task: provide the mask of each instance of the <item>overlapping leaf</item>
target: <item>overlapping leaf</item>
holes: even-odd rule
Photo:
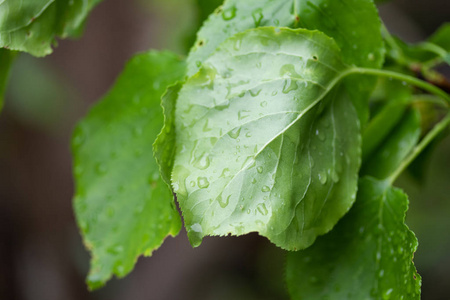
[[[88,14],[93,7],[102,0],[73,0],[69,1],[49,0],[5,0],[0,3],[0,48],[5,48],[13,50],[24,51],[36,56],[43,56],[52,52],[51,45],[55,43],[56,36],[60,37],[75,36],[79,34],[82,27]]]
[[[167,86],[184,77],[185,65],[176,55],[165,52],[149,52],[135,57],[130,61],[114,87],[104,99],[93,108],[84,120],[78,125],[73,138],[73,146],[76,193],[74,202],[77,219],[82,231],[86,245],[92,252],[91,270],[87,281],[92,289],[99,287],[114,274],[121,277],[131,271],[139,255],[150,255],[153,250],[160,246],[167,235],[177,235],[181,225],[178,213],[174,206],[172,194],[168,186],[159,175],[159,168],[152,154],[152,144],[163,124],[163,116],[160,104],[160,99]]]
[[[213,51],[226,39],[239,32],[252,28],[263,26],[283,26],[293,28],[317,29],[334,38],[342,50],[343,58],[346,63],[363,67],[380,68],[384,59],[384,47],[380,31],[380,21],[375,7],[372,0],[346,0],[342,1],[326,0],[227,0],[224,5],[213,13],[198,33],[198,38],[188,57],[188,72],[191,76],[197,71],[203,60],[210,56]],[[345,85],[358,114],[362,125],[368,120],[368,99],[375,83],[374,78],[352,77],[347,79]]]
[[[312,244],[316,236],[329,231],[348,210],[354,201],[360,158],[360,139],[357,115],[349,99],[338,88],[332,89],[349,69],[341,60],[339,49],[332,39],[317,31],[283,29],[266,27],[243,32],[227,40],[203,65],[200,71],[186,82],[180,91],[176,109],[176,125],[177,141],[175,165],[173,172],[173,186],[181,206],[191,244],[198,245],[204,235],[244,234],[255,230],[284,249],[302,249]]]
[[[371,0],[346,0],[342,1],[324,0],[251,0],[242,1],[238,0],[228,0],[210,16],[198,33],[197,40],[188,57],[188,72],[191,76],[198,70],[202,62],[211,55],[220,44],[228,38],[239,32],[256,27],[267,26],[313,29],[317,29],[334,38],[342,50],[344,60],[349,64],[367,67],[380,67],[383,61],[384,49],[380,31],[380,23],[376,8]]]
[[[357,200],[350,211],[331,232],[317,240],[313,246],[305,250],[288,254],[287,269],[287,278],[288,288],[292,299],[345,299],[349,300],[372,299],[384,299],[407,300],[420,299],[421,278],[417,273],[412,261],[413,255],[417,247],[417,239],[404,223],[408,202],[407,196],[400,190],[390,186],[385,182],[366,177],[360,181]]]

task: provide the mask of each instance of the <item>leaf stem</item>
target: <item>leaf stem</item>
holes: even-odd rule
[[[446,114],[448,115],[438,123],[422,140],[413,150],[410,154],[400,165],[392,174],[387,180],[392,184],[397,178],[409,165],[424,149],[425,147],[429,145],[431,141],[449,125],[450,125],[450,114]]]
[[[428,103],[432,104],[437,105],[443,108],[449,109],[449,107],[445,101],[439,97],[427,94],[424,94],[420,95],[414,95],[412,98],[411,102],[414,103]]]
[[[415,46],[418,48],[435,54],[441,57],[445,57],[447,54],[446,50],[445,50],[441,47],[435,44],[428,42],[423,42]]]
[[[373,75],[382,77],[386,77],[406,82],[423,89],[435,95],[440,97],[445,100],[448,106],[450,106],[450,95],[449,95],[439,88],[429,83],[411,76],[404,74],[396,72],[385,70],[365,68],[353,67],[353,73],[357,73],[367,75]]]

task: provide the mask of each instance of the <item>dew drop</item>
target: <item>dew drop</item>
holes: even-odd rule
[[[234,6],[232,6],[223,11],[222,16],[223,19],[227,21],[232,19],[235,18],[236,14],[236,7]]]
[[[250,114],[250,111],[248,110],[242,110],[238,112],[238,120],[242,120],[250,116],[249,112]]]
[[[198,223],[193,224],[190,228],[191,230],[195,232],[200,233],[202,232],[202,226]]]
[[[264,203],[260,203],[257,207],[257,211],[264,216],[268,214],[268,211]]]
[[[327,180],[327,176],[326,172],[322,171],[320,173],[319,171],[318,177],[321,184],[326,184]]]
[[[224,168],[220,177],[223,178],[221,177],[226,177],[230,175],[230,169],[228,168]]]
[[[298,89],[298,86],[296,81],[291,79],[287,79],[286,81],[285,79],[284,86],[282,92],[285,94],[287,94],[292,91]]]
[[[205,177],[199,177],[197,181],[198,187],[204,189],[204,188],[208,188],[209,186],[209,182],[207,178]]]
[[[319,140],[323,142],[325,139],[325,135],[323,131],[318,131],[320,130],[316,129],[316,136],[317,136]]]
[[[258,167],[257,168],[257,172],[261,174],[263,172],[263,168],[264,167],[260,166]]]
[[[259,89],[257,90],[253,89],[249,91],[251,96],[254,97],[258,96],[262,90],[263,89]]]
[[[241,127],[236,127],[238,128],[235,128],[228,133],[228,134],[231,138],[236,139],[239,137],[241,129]]]
[[[207,169],[210,165],[210,161],[209,156],[207,153],[203,153],[200,157],[195,159],[193,165],[195,167],[198,169],[203,170]]]
[[[271,189],[267,186],[263,186],[261,190],[263,192],[269,192],[270,190]]]
[[[239,50],[240,50],[242,42],[242,39],[239,38],[235,40],[234,47],[233,46],[234,50],[238,51]]]
[[[230,197],[232,196],[230,194],[225,200],[222,196],[222,194],[220,194],[217,198],[216,200],[220,203],[219,204],[222,208],[226,208],[228,206]]]
[[[262,101],[260,104],[261,107],[266,107],[267,105],[267,101]]]
[[[260,24],[263,18],[262,9],[260,8],[255,10],[252,13],[252,15],[254,22],[255,27],[259,27]]]

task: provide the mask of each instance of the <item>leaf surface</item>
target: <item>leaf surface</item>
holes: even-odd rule
[[[225,1],[222,8],[216,10],[205,23],[198,33],[197,40],[188,57],[188,74],[192,75],[198,70],[202,63],[223,41],[237,33],[249,29],[262,26],[271,26],[297,28],[303,28],[312,30],[316,29],[335,39],[342,52],[343,58],[346,63],[363,67],[380,68],[384,60],[384,47],[380,31],[380,22],[376,8],[372,0],[250,0],[246,1],[234,0]],[[369,78],[352,76],[346,79],[346,92],[350,94],[351,99],[358,113],[361,124],[365,124],[368,119],[368,98],[376,82],[374,78]]]
[[[75,0],[71,1],[43,0],[5,0],[0,3],[0,48],[5,48],[13,50],[24,51],[36,56],[43,56],[52,53],[51,45],[55,43],[56,36],[63,38],[70,36],[75,36],[79,35],[88,14],[101,0]]]
[[[179,232],[181,224],[178,213],[174,206],[173,197],[168,186],[159,175],[159,168],[152,154],[152,145],[163,124],[163,116],[160,104],[161,97],[167,86],[184,77],[185,65],[177,56],[167,52],[149,52],[135,56],[129,63],[113,88],[89,113],[77,126],[72,139],[76,188],[74,203],[77,220],[82,232],[86,246],[92,252],[91,268],[88,280],[90,288],[100,287],[114,274],[119,277],[123,277],[132,270],[138,256],[143,254],[149,256],[153,250],[159,247],[167,235],[175,235]]]
[[[354,200],[360,159],[360,140],[358,119],[350,100],[338,88],[332,89],[349,68],[341,61],[339,49],[332,39],[317,31],[283,29],[266,27],[245,31],[227,40],[204,64],[201,70],[185,83],[179,94],[176,110],[177,147],[172,182],[182,210],[189,237],[193,245],[199,245],[204,235],[239,235],[255,231],[269,238],[272,242],[285,249],[302,249],[312,244],[317,235],[324,234],[348,211]]]
[[[384,48],[380,30],[380,22],[376,8],[371,0],[345,0],[341,1],[325,0],[251,0],[244,1],[236,0],[228,0],[210,16],[198,33],[197,40],[188,57],[188,74],[191,75],[197,72],[202,62],[211,55],[216,48],[224,41],[235,34],[255,27],[270,26],[297,28],[316,29],[335,39],[342,50],[344,60],[349,64],[353,64],[363,67],[381,67],[384,55]],[[364,26],[360,26],[363,22]]]
[[[289,293],[293,299],[341,299],[354,300],[369,299],[384,299],[407,300],[420,299],[421,278],[417,273],[412,261],[413,255],[417,247],[417,239],[404,223],[408,202],[407,196],[400,190],[392,187],[385,182],[366,177],[360,180],[357,200],[351,210],[337,225],[330,233],[317,239],[314,245],[303,251],[288,253],[286,274]]]

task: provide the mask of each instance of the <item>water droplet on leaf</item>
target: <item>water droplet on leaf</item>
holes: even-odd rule
[[[209,182],[207,178],[205,177],[199,177],[197,181],[198,187],[204,189],[204,188],[208,188],[209,186]]]

